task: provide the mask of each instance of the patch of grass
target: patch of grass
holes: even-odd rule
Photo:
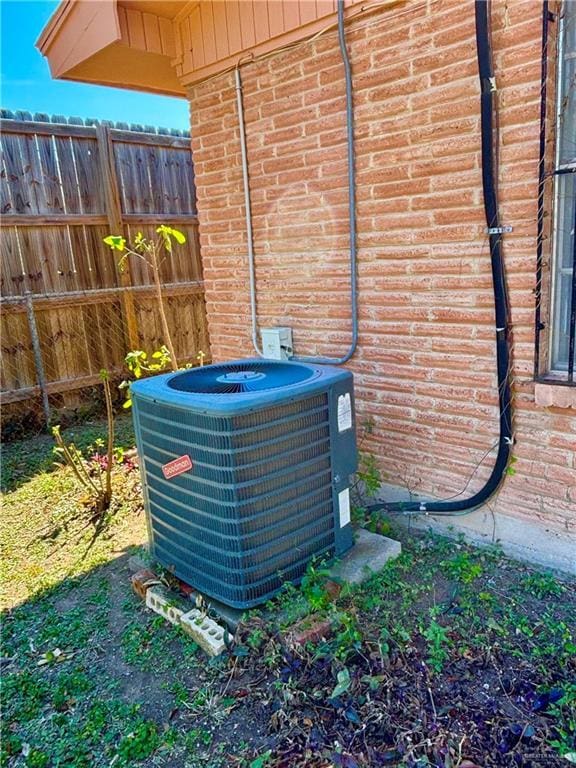
[[[5,674],[3,678],[2,690],[4,703],[4,718],[8,720],[12,719],[22,722],[27,722],[38,716],[43,706],[50,696],[50,689],[46,680],[34,674],[30,671],[25,671]]]
[[[182,664],[195,664],[198,651],[198,646],[193,640],[172,626],[161,616],[153,614],[144,623],[134,621],[127,624],[121,636],[121,645],[124,659],[127,664],[143,671],[164,670],[171,667],[173,663],[173,647],[175,642],[178,646]]]
[[[80,667],[71,672],[63,672],[54,682],[51,692],[51,704],[54,709],[58,711],[67,711],[73,708],[77,704],[80,699],[84,698],[95,690],[95,685],[92,679],[88,675],[83,667]]]
[[[31,440],[25,440],[2,444],[2,460],[0,470],[0,488],[3,493],[11,492],[39,474],[53,473],[55,470],[53,449],[55,445],[54,439],[48,435],[40,435]],[[98,439],[103,439],[106,435],[106,423],[100,420],[81,426],[74,426],[62,430],[62,434],[67,442],[74,442],[79,449],[83,451]],[[134,435],[132,419],[128,414],[117,417],[115,424],[115,445],[126,450],[134,446]]]
[[[0,541],[0,606],[11,607],[40,593],[46,595],[49,589],[72,577],[80,576],[109,561],[113,553],[145,540],[145,525],[139,488],[137,471],[127,471],[121,467],[115,470],[113,478],[115,498],[106,526],[101,535],[97,536],[82,500],[80,492],[69,469],[40,468],[47,446],[42,442],[39,447],[27,448],[26,460],[18,445],[7,446],[8,458],[19,457],[22,477],[27,477],[13,491],[4,495],[2,526]],[[79,433],[78,442],[86,442]],[[8,459],[3,456],[3,470]],[[96,428],[89,427],[89,434]]]
[[[509,560],[498,550],[479,550],[458,541],[394,530],[403,542],[403,554],[357,587],[344,585],[336,599],[327,587],[325,564],[312,563],[300,588],[290,585],[264,609],[249,612],[240,626],[231,652],[210,662],[188,637],[145,608],[130,590],[127,553],[139,551],[146,534],[137,472],[114,471],[118,502],[104,534],[92,542],[90,527],[82,528],[82,502],[68,472],[42,463],[49,454],[42,448],[12,447],[2,532],[4,597],[4,717],[0,764],[8,768],[167,766],[174,768],[255,768],[348,766],[456,764],[457,757],[499,767],[512,754],[551,766],[556,756],[571,751],[576,728],[574,679],[576,594],[574,585]],[[332,622],[331,637],[293,649],[281,633],[288,625],[317,613]],[[93,441],[96,424],[73,436],[79,446]],[[377,519],[363,522],[380,530]]]

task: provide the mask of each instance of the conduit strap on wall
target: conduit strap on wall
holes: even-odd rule
[[[466,515],[487,501],[496,491],[504,478],[513,445],[510,375],[511,359],[509,340],[509,309],[502,250],[502,234],[489,234],[489,240],[495,312],[496,357],[499,407],[499,436],[497,456],[489,478],[481,489],[469,498],[450,501],[427,501],[387,503],[383,502],[368,506],[368,512],[383,510],[405,514]],[[478,66],[481,89],[481,149],[483,194],[486,223],[489,230],[500,227],[496,185],[496,150],[494,143],[496,120],[496,95],[493,87],[494,79],[489,21],[489,3],[484,0],[475,0],[476,37]]]

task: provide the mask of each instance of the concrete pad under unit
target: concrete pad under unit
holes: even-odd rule
[[[381,570],[388,561],[398,556],[401,552],[401,542],[386,537],[360,528],[355,531],[355,543],[351,550],[338,562],[330,570],[330,577],[352,584],[359,584],[366,580],[373,574]]]

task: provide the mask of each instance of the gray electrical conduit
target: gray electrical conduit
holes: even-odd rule
[[[346,99],[347,157],[348,168],[350,285],[352,325],[352,338],[350,346],[346,354],[338,359],[318,356],[292,356],[292,360],[303,362],[339,365],[345,363],[351,359],[355,352],[358,340],[357,258],[356,214],[354,152],[354,127],[352,93],[352,78],[344,31],[344,0],[338,0],[338,32],[339,46],[344,66]],[[242,82],[240,70],[241,60],[235,68],[235,80],[239,126],[245,208],[250,292],[251,332],[253,346],[259,356],[264,356],[258,344],[258,321],[257,317],[255,265],[248,164],[244,115]]]

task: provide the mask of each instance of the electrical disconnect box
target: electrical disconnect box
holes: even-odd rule
[[[287,360],[291,358],[293,353],[292,340],[292,330],[288,327],[278,327],[274,328],[261,329],[261,333],[263,354],[264,358],[279,360]]]

